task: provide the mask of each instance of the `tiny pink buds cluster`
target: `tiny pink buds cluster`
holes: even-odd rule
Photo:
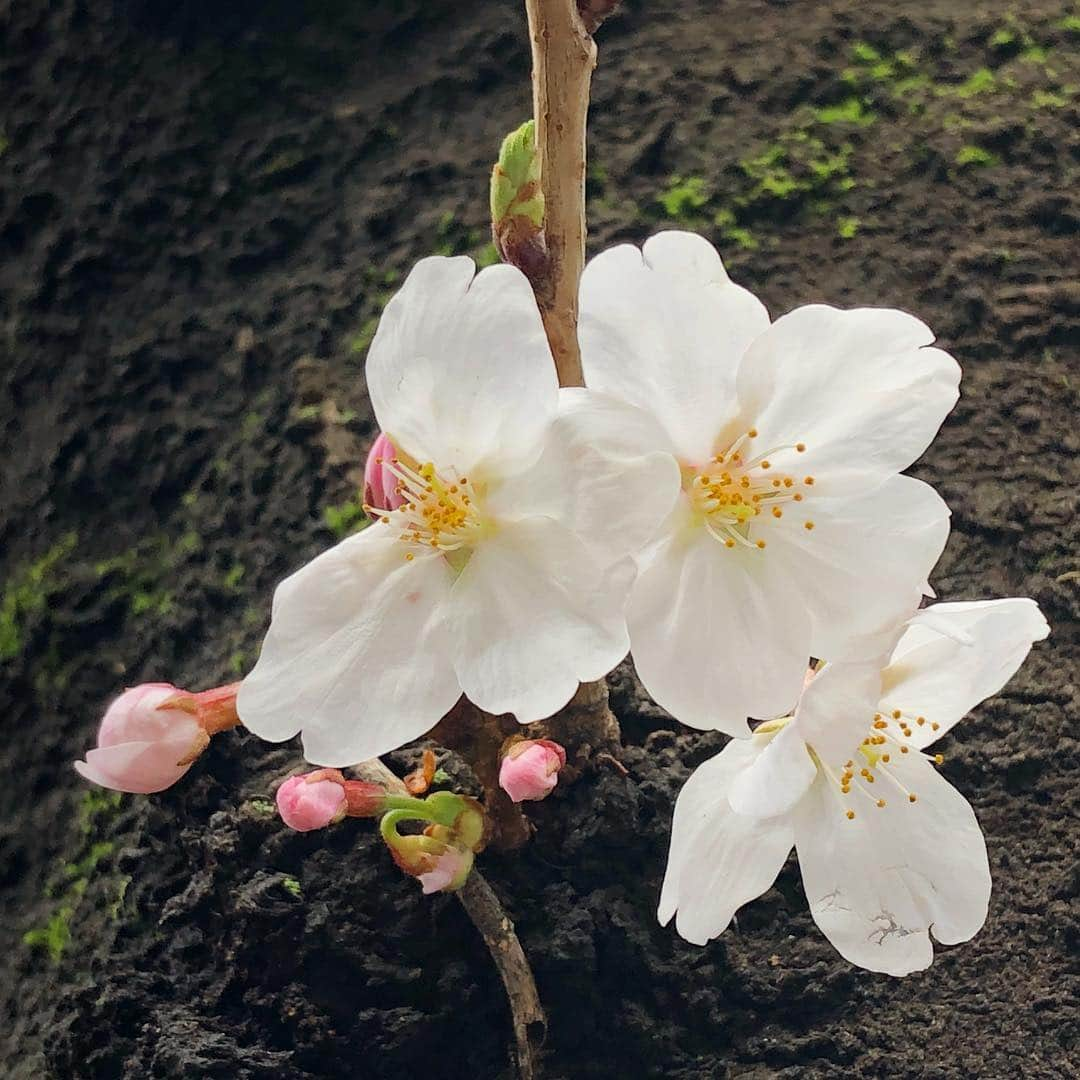
[[[167,683],[147,683],[128,689],[109,705],[99,729],[97,747],[87,752],[86,760],[74,762],[80,776],[104,787],[123,792],[144,794],[162,791],[178,781],[207,746],[212,736],[218,732],[237,725],[236,698],[239,682],[197,693],[190,693]]]
[[[284,824],[297,831],[305,832],[332,825],[348,817],[382,817],[379,830],[399,868],[420,881],[424,893],[457,890],[464,884],[472,868],[475,853],[483,847],[485,825],[482,807],[472,798],[450,792],[437,792],[424,799],[393,794],[378,784],[347,779],[336,769],[320,769],[304,775],[290,777],[280,785],[275,799]],[[397,825],[410,821],[426,823],[422,833],[402,835]]]
[[[557,743],[547,739],[533,740],[522,739],[512,743],[505,751],[499,772],[499,784],[514,803],[543,800],[557,784],[559,770],[565,765],[566,759],[565,749]]]
[[[398,489],[401,481],[391,468],[396,456],[396,449],[385,433],[380,432],[369,452],[364,471],[364,504],[378,510],[395,510],[407,500]]]

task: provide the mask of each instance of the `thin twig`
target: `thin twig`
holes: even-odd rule
[[[585,253],[585,231],[586,124],[591,76],[596,62],[596,46],[578,10],[577,0],[526,0],[533,64],[533,92],[537,150],[540,164],[540,182],[544,197],[544,230],[550,266],[545,280],[533,284],[562,387],[584,385],[577,337],[578,291]]]
[[[514,924],[506,914],[498,898],[478,869],[474,867],[464,887],[455,894],[487,946],[501,977],[509,1003],[516,1047],[515,1060],[520,1080],[535,1080],[538,1076],[538,1056],[547,1031],[546,1018],[541,1005],[533,974],[515,931]],[[407,794],[406,785],[380,759],[371,759],[353,767],[358,779],[381,784],[394,793]]]

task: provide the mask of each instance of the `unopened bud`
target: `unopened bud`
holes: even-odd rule
[[[313,779],[303,776],[293,776],[284,781],[277,790],[276,801],[281,818],[292,829],[302,832],[323,828],[345,817],[347,800],[343,786],[333,779]]]
[[[396,449],[386,434],[380,432],[369,452],[365,466],[364,479],[364,501],[366,505],[377,510],[394,510],[406,501],[405,496],[398,490],[400,481],[391,468],[396,456]]]
[[[117,791],[145,794],[162,791],[180,779],[209,743],[209,735],[191,709],[177,707],[173,702],[184,692],[169,683],[147,683],[128,689],[110,704],[101,722],[96,748],[87,752],[85,761],[74,762],[77,773],[92,782]]]
[[[307,831],[325,827],[347,817],[379,817],[386,808],[388,793],[381,785],[365,781],[347,780],[338,769],[327,768],[288,778],[279,788],[276,796],[279,812],[285,824],[297,831]]]
[[[540,740],[521,740],[514,743],[508,748],[502,760],[498,783],[514,803],[543,800],[557,784],[559,770],[566,764],[566,752],[558,743],[544,739]]]
[[[545,211],[545,202],[540,180],[540,164],[535,142],[535,122],[531,119],[505,137],[501,147],[498,161],[492,172],[490,191],[490,204],[493,240],[502,260],[522,270],[536,289],[541,287],[550,273],[550,259],[543,230]]]

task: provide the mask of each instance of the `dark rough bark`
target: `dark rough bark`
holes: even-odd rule
[[[124,684],[161,677],[195,689],[236,678],[253,660],[275,582],[335,539],[323,511],[351,499],[373,423],[363,387],[362,348],[395,275],[432,250],[476,251],[486,240],[486,179],[500,140],[530,109],[524,19],[514,5],[446,2],[177,4],[0,2],[0,582],[0,707],[1,1073],[12,1078],[505,1076],[511,1039],[504,995],[483,943],[452,898],[421,899],[362,821],[304,837],[282,829],[265,797],[298,760],[296,750],[225,732],[179,787],[156,798],[90,802],[67,763],[87,746],[105,700]],[[944,774],[970,796],[987,833],[996,886],[987,927],[972,944],[940,952],[930,972],[898,982],[852,970],[812,927],[794,863],[723,939],[698,950],[654,923],[671,810],[680,783],[723,739],[682,730],[642,696],[627,666],[611,680],[628,777],[600,763],[529,811],[538,833],[521,854],[484,853],[481,866],[517,926],[549,1017],[549,1077],[1059,1077],[1076,1071],[1077,817],[1077,413],[1078,49],[1066,2],[968,4],[628,2],[601,30],[589,161],[593,248],[683,221],[717,240],[736,279],[761,293],[775,314],[809,300],[902,306],[926,318],[965,365],[964,396],[916,474],[936,484],[954,509],[954,534],[933,583],[945,600],[1028,593],[1041,602],[1055,629],[1014,682],[946,740]],[[468,768],[440,752],[449,773],[475,792]]]

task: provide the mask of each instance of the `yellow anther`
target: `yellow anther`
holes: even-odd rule
[[[750,428],[747,434],[751,438],[755,438],[758,434],[757,428]]]
[[[932,730],[936,731],[940,729],[940,724],[936,722],[932,722],[931,724]]]
[[[937,765],[942,765],[944,761],[944,758],[942,754],[939,753],[935,755],[934,760]]]
[[[783,481],[783,487],[789,488],[793,486],[794,482],[790,477],[786,477]]]
[[[796,451],[800,453],[805,452],[806,448],[806,444],[799,442],[801,443],[797,443],[795,447]]]
[[[812,520],[808,520],[804,522],[804,528],[808,531],[812,530],[816,526]]]
[[[774,507],[772,511],[773,516],[778,519],[782,517],[782,511],[779,507]]]
[[[855,812],[849,809],[846,813],[847,820],[853,820],[855,817]]]
[[[726,548],[732,548],[736,546],[735,540],[729,537],[724,540]]]
[[[906,746],[901,746],[900,749],[902,754],[906,754],[909,753],[909,748]]]
[[[763,540],[756,541],[756,545],[758,549],[765,549],[767,543]]]
[[[886,804],[885,799],[879,799],[876,804],[878,808],[884,808]]]
[[[890,754],[886,753],[882,755],[881,761],[887,764],[890,760]]]
[[[914,803],[917,801],[917,797],[915,793],[911,793],[907,796],[910,803]]]
[[[803,481],[806,486],[813,486],[815,480],[813,476],[806,476]]]
[[[899,720],[902,716],[902,711],[898,709],[892,711],[892,716],[894,720]]]
[[[767,469],[771,468],[771,463],[767,460],[763,460],[760,464],[762,469]]]
[[[804,496],[800,493],[795,493],[793,496],[794,501],[799,502],[803,501]]]

